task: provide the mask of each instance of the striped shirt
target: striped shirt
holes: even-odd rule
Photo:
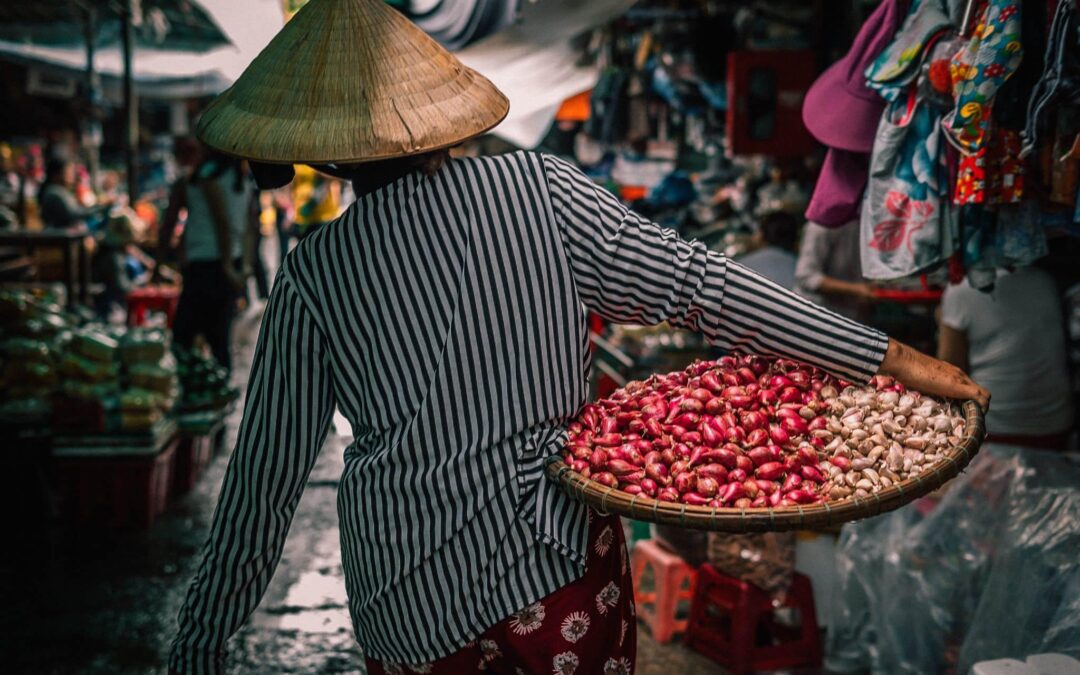
[[[884,335],[809,303],[697,242],[689,242],[635,214],[565,161],[524,152],[495,157],[453,160],[432,176],[412,173],[360,198],[338,219],[314,231],[288,256],[269,299],[252,367],[244,415],[204,555],[184,605],[170,663],[177,671],[216,672],[226,640],[256,608],[281,554],[289,523],[337,405],[354,430],[339,488],[342,557],[356,638],[367,654],[386,663],[422,663],[453,653],[494,623],[578,578],[583,571],[587,525],[584,509],[543,477],[543,460],[560,449],[566,424],[586,401],[590,357],[587,311],[614,322],[648,324],[664,322],[700,332],[719,347],[801,359],[849,379],[865,380],[877,370],[888,342]]]

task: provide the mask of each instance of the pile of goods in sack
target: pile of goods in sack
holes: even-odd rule
[[[785,359],[729,355],[716,361],[698,362],[681,371],[630,383],[605,399],[586,405],[570,426],[563,457],[572,470],[603,485],[667,502],[679,502],[694,506],[749,508],[779,507],[865,497],[928,470],[962,440],[965,422],[957,405],[915,392],[886,376],[875,376],[867,386],[850,384],[812,366]]]

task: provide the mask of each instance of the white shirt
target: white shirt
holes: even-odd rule
[[[1066,360],[1065,334],[1058,293],[1049,274],[1039,268],[1022,268],[1013,273],[1000,271],[993,292],[984,293],[974,289],[967,282],[947,288],[942,301],[942,324],[966,334],[969,346],[970,377],[991,392],[992,402],[986,420],[990,433],[1026,435],[1047,435],[1069,430],[1073,413]]]
[[[781,286],[790,290],[795,287],[795,271],[797,258],[794,254],[774,246],[765,246],[765,247],[752,251],[738,258],[738,262],[746,267],[755,271]]]
[[[192,262],[219,261],[218,243],[211,208],[204,189],[196,181],[187,185],[187,209],[188,213],[183,238],[187,261]],[[227,171],[214,180],[222,194],[229,223],[231,259],[235,260],[243,256],[243,244],[249,208],[253,190],[249,180],[243,180],[240,192],[235,189],[235,177],[232,171]]]

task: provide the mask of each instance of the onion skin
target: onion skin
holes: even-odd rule
[[[592,476],[592,480],[593,480],[603,485],[614,488],[618,486],[618,481],[614,474],[604,471],[606,472],[598,472]]]
[[[696,484],[696,492],[701,495],[710,498],[716,495],[720,486],[716,479],[706,476],[698,476]]]
[[[772,461],[756,468],[755,475],[759,478],[766,480],[776,480],[782,477],[786,470],[781,462]]]
[[[785,479],[780,492],[786,493],[799,487],[803,481],[801,476],[796,473],[789,473]]]
[[[723,465],[716,463],[709,464],[705,464],[697,468],[694,472],[700,477],[710,477],[714,479],[720,484],[728,482],[728,471]]]
[[[692,506],[706,506],[710,502],[709,498],[694,492],[689,492],[681,495],[681,500],[682,502]]]
[[[766,445],[770,442],[770,433],[765,429],[761,428],[757,428],[748,433],[746,441],[747,445],[754,447]]]
[[[679,502],[679,492],[672,487],[666,487],[661,489],[660,489],[657,495],[657,500],[665,502]]]

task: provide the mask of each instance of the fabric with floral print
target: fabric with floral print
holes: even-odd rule
[[[591,622],[588,613],[581,611],[577,611],[570,614],[563,620],[560,631],[562,636],[567,642],[574,643],[578,642],[587,632]]]
[[[564,652],[558,654],[554,657],[552,662],[555,675],[573,675],[576,671],[580,663],[579,657],[574,652]]]
[[[867,86],[876,91],[887,101],[897,100],[917,78],[922,64],[930,51],[929,47],[952,25],[950,19],[939,2],[926,1],[913,3],[903,24],[894,36],[892,41],[866,70]]]
[[[538,629],[541,625],[545,617],[545,611],[544,607],[540,602],[536,602],[520,610],[510,618],[510,627],[513,632],[519,635],[526,635]]]
[[[431,675],[467,675],[471,673],[507,673],[535,675],[628,675],[633,669],[637,637],[632,587],[622,524],[617,516],[601,516],[591,511],[585,575],[578,580],[537,601],[531,602],[486,630],[473,642],[454,653],[418,666],[383,664],[369,658],[366,662],[369,675],[421,672]]]
[[[967,44],[953,58],[950,65],[953,84],[954,106],[942,122],[950,140],[961,152],[971,154],[978,152],[988,141],[993,100],[1002,84],[1015,72],[1022,59],[1020,0],[988,0]]]

